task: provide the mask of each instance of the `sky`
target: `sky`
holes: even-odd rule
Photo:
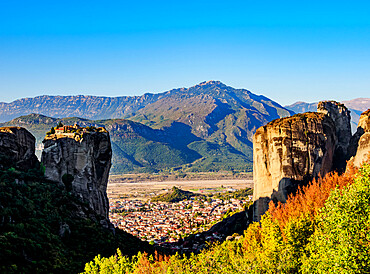
[[[42,95],[87,95],[114,96],[141,95],[147,92],[156,93],[180,87],[189,87],[208,80],[218,80],[229,86],[248,89],[254,93],[264,95],[284,105],[300,101],[313,102],[325,99],[346,100],[362,97],[370,98],[370,1],[252,1],[141,1],[20,1],[0,1],[0,101],[8,102],[21,98]]]

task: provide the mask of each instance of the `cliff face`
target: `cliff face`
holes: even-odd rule
[[[0,195],[0,273],[82,273],[84,264],[99,254],[106,257],[115,253],[118,247],[122,250],[124,255],[130,256],[144,251],[152,253],[153,249],[149,244],[119,229],[114,229],[107,219],[103,217],[109,208],[104,193],[110,162],[110,148],[109,137],[107,133],[96,133],[86,134],[82,141],[77,141],[72,138],[48,139],[46,143],[48,147],[45,152],[44,162],[47,166],[47,173],[52,181],[45,179],[42,173],[42,169],[29,170],[27,169],[40,166],[34,153],[35,149],[35,138],[26,130],[22,128],[0,128],[0,174],[1,178]],[[73,169],[74,180],[70,186],[73,184],[75,195],[71,195],[65,190],[58,173],[62,174],[67,165],[68,171]],[[81,196],[86,203],[75,197],[79,194],[78,187],[82,189]],[[106,205],[95,205],[94,198],[99,203]],[[95,212],[100,210],[100,215]],[[61,167],[55,166],[59,163]],[[67,159],[62,158],[67,155]],[[83,183],[87,185],[77,185]]]
[[[334,121],[335,127],[335,133],[337,137],[337,141],[334,158],[333,167],[336,170],[342,171],[345,169],[348,152],[348,147],[352,136],[351,129],[351,117],[350,112],[344,105],[334,101],[323,101],[318,103],[317,112],[326,114]]]
[[[323,176],[332,170],[344,171],[350,153],[355,154],[355,146],[349,143],[357,144],[355,139],[351,141],[351,119],[350,112],[344,105],[334,101],[323,101],[318,103],[317,113],[309,112],[282,119],[276,120],[257,130],[254,139],[254,180],[255,184],[254,195],[254,219],[258,221],[260,217],[268,208],[269,200],[285,202],[288,194],[296,190],[298,185],[306,183],[319,175]],[[368,139],[364,138],[361,144],[361,149],[369,144]],[[367,128],[367,118],[363,117],[361,124]],[[358,140],[363,137],[358,133]]]
[[[361,114],[357,130],[351,140],[349,150],[349,156],[353,156],[350,161],[357,167],[359,167],[363,161],[370,157],[370,108],[368,110]]]
[[[324,175],[332,169],[333,158],[337,142],[336,131],[335,125],[332,119],[323,113],[307,113],[303,114],[298,114],[291,117],[275,120],[256,130],[253,141],[254,145],[254,166],[253,170],[254,182],[254,199],[255,203],[254,212],[254,220],[259,220],[260,216],[268,209],[268,204],[270,200],[285,202],[288,194],[294,190],[299,182],[307,181],[319,175]]]
[[[35,154],[35,138],[30,132],[23,128],[19,127],[0,127],[0,155],[7,158],[7,161],[10,161],[11,165],[14,166],[18,169],[25,171],[32,168],[37,167],[39,163]]]
[[[53,134],[46,137],[44,141],[44,147],[41,160],[45,167],[45,177],[64,185],[66,189],[78,196],[99,214],[108,219],[108,215],[109,205],[106,193],[109,171],[111,166],[111,161],[112,153],[109,132],[91,132],[89,133],[84,133],[75,137],[73,133],[70,134],[58,135]]]

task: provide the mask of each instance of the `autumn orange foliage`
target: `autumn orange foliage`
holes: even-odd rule
[[[323,232],[323,223],[328,218],[323,216],[327,205],[344,204],[347,200],[340,200],[348,196],[349,191],[357,189],[348,186],[369,181],[370,173],[369,166],[367,166],[367,176],[362,170],[358,171],[350,161],[347,166],[346,172],[340,175],[336,173],[331,173],[310,182],[307,186],[303,186],[293,195],[289,196],[286,203],[275,204],[271,202],[269,209],[259,222],[251,223],[240,239],[212,245],[207,249],[196,255],[192,255],[187,257],[178,255],[168,256],[156,253],[152,255],[140,254],[131,263],[127,260],[117,260],[128,269],[127,273],[153,274],[160,273],[283,273],[312,273],[321,259],[317,252],[325,251],[327,242]],[[94,273],[98,269],[104,269],[118,261],[98,258],[86,266],[87,273]],[[368,243],[361,245],[361,241],[357,241],[355,247],[359,245],[367,249],[360,254],[370,254],[367,250]],[[359,236],[367,241],[368,230],[366,225],[364,236]],[[339,251],[338,246],[332,243],[332,250]],[[316,249],[318,243],[323,243],[321,251]],[[368,222],[367,215],[363,215],[364,222]],[[369,193],[364,193],[365,199],[369,199]],[[358,215],[354,214],[350,215],[356,219]],[[366,163],[370,163],[370,157]],[[336,230],[332,235],[336,236]],[[343,258],[339,256],[339,261]],[[319,273],[329,273],[324,271]],[[352,229],[352,225],[348,226]]]
[[[136,270],[138,274],[148,274],[161,272],[166,270],[163,269],[167,267],[166,262],[168,262],[170,257],[169,255],[162,254],[156,251],[155,252],[154,254],[150,256],[146,253],[144,253],[142,257],[141,255],[138,259],[137,268]]]
[[[315,220],[316,216],[324,205],[332,190],[336,188],[341,189],[353,183],[357,170],[350,161],[349,161],[346,172],[340,175],[335,172],[327,174],[324,178],[320,177],[314,180],[307,185],[299,188],[296,193],[289,196],[286,203],[279,203],[276,205],[272,202],[270,202],[268,212],[269,218],[278,224],[283,239],[285,239],[284,231],[287,224],[294,219],[299,219],[301,215],[305,215],[311,220]],[[146,274],[149,273],[156,273],[164,271],[170,258],[171,257],[157,253],[151,258],[147,255],[140,258],[137,266],[138,273]],[[249,248],[259,246],[261,243],[262,236],[261,223],[252,223],[249,227],[244,236],[242,247],[245,251]],[[216,250],[211,249],[207,252],[211,252]],[[245,255],[249,256],[247,252]]]
[[[350,161],[347,166],[346,172],[340,175],[336,172],[327,174],[324,178],[320,177],[314,180],[306,186],[300,187],[295,195],[289,196],[286,203],[279,202],[276,206],[273,202],[270,202],[268,211],[271,215],[271,218],[277,221],[284,237],[283,229],[290,220],[306,214],[313,220],[319,211],[324,205],[331,192],[335,187],[341,189],[353,183],[357,170]]]

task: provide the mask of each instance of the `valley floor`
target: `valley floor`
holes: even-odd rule
[[[201,244],[197,243],[184,247],[182,242],[175,244],[178,240],[192,234],[201,237],[200,233],[209,229],[212,225],[221,220],[226,216],[243,210],[245,205],[249,203],[252,199],[252,194],[244,199],[236,199],[230,198],[221,200],[219,195],[229,193],[233,193],[239,190],[253,187],[253,180],[196,180],[194,181],[137,182],[133,183],[109,183],[107,191],[110,204],[110,220],[117,227],[135,236],[153,243],[157,245],[164,245],[169,244],[168,248],[173,249],[190,250],[194,252],[201,250],[204,247],[205,241],[219,240],[227,236],[224,235],[209,235],[207,239],[203,239]],[[201,196],[195,197],[175,203],[161,202],[154,202],[150,199],[169,191],[175,186],[188,191],[205,195]]]
[[[166,192],[166,191],[174,186],[181,188],[183,190],[191,191],[196,193],[205,194],[211,194],[220,191],[221,186],[225,189],[236,190],[242,189],[248,187],[253,189],[253,180],[249,179],[235,179],[231,180],[206,180],[176,181],[155,181],[145,182],[123,183],[116,183],[110,180],[108,184],[107,192],[108,198],[142,199],[146,200],[155,196]]]

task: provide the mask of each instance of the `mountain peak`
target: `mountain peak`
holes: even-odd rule
[[[219,81],[211,80],[210,81],[206,81],[202,82],[199,84],[194,87],[207,86],[226,86],[226,85]]]

